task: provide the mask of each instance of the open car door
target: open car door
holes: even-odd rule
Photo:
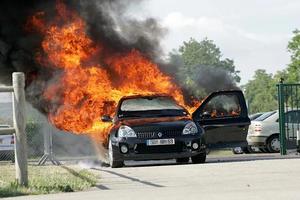
[[[202,103],[199,107],[192,115],[194,121],[204,128],[205,131],[204,136],[206,144],[210,147],[231,147],[240,146],[242,147],[247,145],[246,136],[247,138],[248,126],[250,125],[250,121],[244,96],[242,92],[243,91],[235,90],[233,91],[223,91],[215,92],[208,96]]]

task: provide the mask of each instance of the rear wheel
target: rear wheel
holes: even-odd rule
[[[109,163],[111,168],[116,168],[123,167],[124,165],[124,161],[119,161],[115,160],[115,158],[114,151],[113,151],[111,139],[109,141],[109,149],[108,153],[109,157]]]
[[[251,153],[251,150],[249,146],[245,147],[242,147],[242,151],[246,154],[247,154]]]
[[[274,135],[270,137],[267,142],[267,150],[272,153],[279,153],[280,151],[280,144],[279,137],[278,135]]]
[[[176,161],[178,163],[188,163],[189,161],[189,157],[185,157],[187,158],[177,158]]]
[[[255,150],[252,146],[248,145],[247,147],[243,147],[242,150],[243,150],[245,154],[254,153],[255,151]]]
[[[193,156],[191,157],[192,163],[198,164],[199,163],[205,163],[206,159],[206,152],[204,152],[199,154],[195,156]]]

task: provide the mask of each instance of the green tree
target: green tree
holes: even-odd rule
[[[265,70],[261,69],[255,71],[255,74],[252,80],[251,80],[244,86],[246,99],[248,100],[249,108],[250,112],[253,113],[260,112],[264,112],[277,109],[277,97],[276,82],[277,84],[276,78],[274,78],[272,74],[268,74]],[[278,72],[278,74],[274,76],[278,78],[282,72]]]
[[[213,77],[213,73],[222,72],[220,75],[229,76],[226,80],[230,79],[232,85],[240,81],[239,71],[236,71],[235,68],[234,61],[228,58],[222,59],[222,54],[219,48],[215,45],[213,41],[206,38],[199,42],[192,38],[187,42],[184,42],[182,46],[178,47],[180,48],[170,53],[170,61],[173,66],[176,67],[176,78],[185,89],[191,92],[192,95],[196,97],[201,98],[211,91],[208,90],[209,85],[201,81],[203,74],[205,73],[207,77]],[[223,85],[221,81],[219,84],[220,87]],[[210,83],[210,80],[206,81]],[[222,89],[224,88],[217,88],[218,89]],[[213,87],[214,89],[217,87]]]
[[[195,71],[195,68],[199,66],[200,65],[204,65],[222,68],[229,72],[230,73],[234,76],[236,82],[240,82],[239,71],[236,71],[235,68],[234,61],[230,59],[226,58],[222,61],[222,54],[219,48],[215,45],[213,41],[206,38],[203,40],[199,42],[192,38],[187,42],[184,42],[183,45],[179,48],[179,52],[183,60],[184,68],[185,68],[191,72]]]
[[[291,62],[288,66],[287,70],[288,76],[286,81],[289,82],[295,83],[300,81],[300,32],[298,29],[293,32],[294,34],[294,35],[290,42],[289,40],[288,46],[288,50],[291,54]]]

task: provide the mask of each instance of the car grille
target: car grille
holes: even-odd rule
[[[160,138],[172,138],[177,137],[182,135],[182,129],[165,130],[161,129],[163,130],[147,131],[137,131],[136,130],[137,138],[142,139]],[[159,136],[159,133],[163,134],[161,135],[163,136]]]
[[[135,153],[140,154],[147,154],[164,153],[178,153],[183,151],[183,145],[180,143],[178,143],[174,145],[155,146],[148,146],[145,144],[137,144],[137,146],[135,148]]]

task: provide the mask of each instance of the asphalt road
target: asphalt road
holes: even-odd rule
[[[118,199],[122,200],[143,199],[149,199],[153,200],[168,199],[180,200],[185,199],[231,199],[289,199],[300,199],[300,156],[291,156],[287,159],[283,159],[278,155],[252,155],[250,156],[231,156],[227,158],[223,158],[209,157],[207,164],[190,164],[176,165],[173,161],[139,162],[128,162],[126,167],[118,169],[113,169],[97,166],[92,166],[92,170],[101,175],[98,185],[89,191],[73,193],[55,194],[47,195],[18,197],[8,199],[21,200],[107,200],[105,199],[113,200]]]

